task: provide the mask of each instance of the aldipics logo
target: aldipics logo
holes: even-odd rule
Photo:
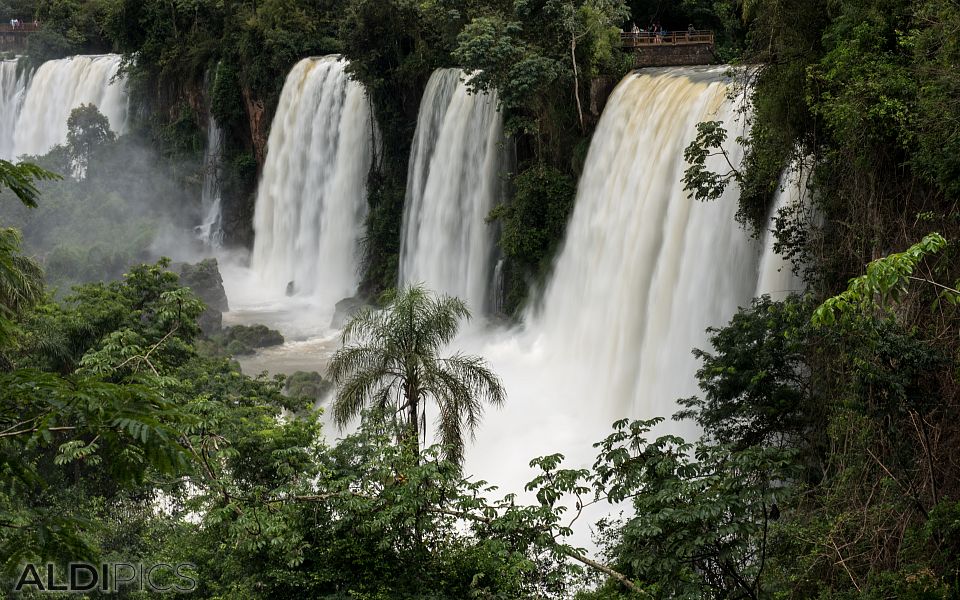
[[[156,593],[187,593],[195,590],[197,586],[195,565],[187,563],[173,565],[165,563],[148,564],[119,562],[95,565],[87,563],[72,563],[60,568],[53,564],[26,564],[20,572],[13,587],[13,592],[93,592],[113,593],[123,591],[138,591]]]

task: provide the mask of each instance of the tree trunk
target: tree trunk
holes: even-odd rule
[[[408,416],[407,431],[406,435],[412,445],[414,454],[419,461],[419,433],[420,429],[419,422],[419,393],[416,382],[409,382],[406,386],[407,406]]]
[[[581,131],[585,133],[585,129],[583,113],[579,90],[579,76],[576,58],[576,43],[577,39],[576,35],[571,35],[571,56],[573,68],[574,80],[574,91],[578,115]]]

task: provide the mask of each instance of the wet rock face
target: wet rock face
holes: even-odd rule
[[[255,158],[258,166],[258,172],[265,162],[267,142],[269,133],[271,116],[268,112],[263,101],[259,98],[255,98],[253,94],[248,88],[244,88],[242,91],[247,114]]]
[[[180,268],[180,276],[181,282],[191,289],[205,304],[207,308],[198,319],[198,323],[204,335],[210,336],[220,331],[222,327],[222,312],[229,312],[229,305],[216,258],[210,258],[195,264],[183,264]]]
[[[330,326],[335,329],[340,329],[358,312],[370,304],[360,297],[348,297],[336,303],[334,315]]]

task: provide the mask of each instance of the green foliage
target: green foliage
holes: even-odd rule
[[[29,158],[38,166],[31,166],[25,179],[8,178],[14,192],[34,202],[42,192],[44,201],[31,211],[11,202],[0,202],[0,219],[22,230],[27,251],[42,258],[50,286],[66,291],[73,284],[121,276],[128,265],[134,262],[157,258],[152,247],[162,231],[190,229],[195,224],[192,203],[175,177],[158,166],[159,157],[130,135],[115,139],[104,118],[91,104],[73,111],[67,144],[55,147],[46,156]],[[71,174],[66,180],[55,176],[52,172]],[[0,173],[14,166],[0,164]]]
[[[511,260],[505,303],[507,312],[514,312],[522,306],[530,285],[529,276],[535,272],[545,276],[552,258],[562,239],[569,216],[572,211],[576,192],[575,181],[568,175],[556,169],[543,165],[526,170],[513,178],[514,192],[510,201],[499,205],[493,209],[489,218],[499,221],[502,227],[500,245],[505,256]]]
[[[522,38],[516,39],[523,30],[522,23],[507,20],[500,15],[488,17],[477,17],[461,31],[456,57],[458,63],[475,67],[477,72],[471,83],[476,90],[497,90],[502,105],[507,111],[521,109],[534,97],[540,94],[564,72],[564,66],[561,60],[541,54],[536,47],[525,44]],[[513,130],[521,127],[514,123]]]
[[[0,375],[0,406],[4,407],[0,418],[3,434],[0,444],[0,470],[6,483],[0,495],[0,521],[10,534],[1,536],[5,570],[16,567],[22,560],[53,557],[90,558],[94,549],[82,546],[78,533],[83,524],[46,511],[24,500],[41,492],[49,483],[46,475],[35,461],[47,451],[55,451],[53,464],[58,467],[74,463],[108,469],[109,477],[120,484],[142,481],[148,468],[170,473],[185,463],[184,457],[175,444],[176,432],[170,425],[177,417],[176,408],[146,386],[130,384],[119,386],[87,378],[64,378],[27,369]]]
[[[320,374],[316,372],[309,372],[297,371],[287,377],[284,389],[285,393],[293,397],[299,397],[306,398],[318,401],[330,391],[332,390],[333,386],[331,382],[324,380]]]
[[[108,29],[118,4],[112,0],[38,0],[35,4],[36,9],[27,15],[21,14],[15,16],[21,19],[37,19],[41,25],[40,31],[29,36],[28,41],[28,58],[35,66],[44,61],[61,58],[75,54],[92,54],[108,52],[113,49],[109,38]]]
[[[43,295],[43,271],[36,262],[20,253],[21,237],[19,231],[12,229],[0,229],[0,318],[10,319],[19,315],[42,299]]]
[[[26,21],[31,20],[35,14],[36,10],[36,0],[6,0],[0,3],[0,22],[8,23],[10,19],[17,18]]]
[[[612,40],[619,32],[619,25],[626,17],[626,9],[622,0],[551,0],[537,5],[526,2],[517,3],[510,9],[475,16],[460,32],[454,58],[470,72],[476,73],[470,83],[476,89],[495,90],[507,117],[507,132],[530,132],[540,136],[546,133],[543,121],[547,111],[540,104],[545,93],[555,94],[569,85],[575,86],[572,101],[580,104],[580,78],[586,81],[598,74],[602,67],[611,64],[618,55]]]
[[[110,130],[109,121],[93,104],[84,104],[72,110],[67,122],[68,131],[67,136],[66,148],[71,164],[73,173],[80,178],[90,176],[88,168],[94,153],[101,151],[105,144],[113,143],[116,138],[115,133]]]
[[[3,350],[13,325],[13,319],[21,315],[24,310],[31,307],[39,301],[43,294],[43,273],[41,268],[35,261],[21,253],[22,234],[16,229],[0,228],[0,368],[4,367],[7,361]],[[31,208],[36,207],[39,192],[35,185],[35,181],[54,179],[58,176],[35,165],[24,162],[15,164],[0,159],[0,189],[9,188],[24,206]]]
[[[11,190],[20,201],[25,205],[32,208],[36,208],[39,192],[35,182],[61,179],[59,175],[28,162],[22,162],[15,164],[0,158],[0,189],[6,188]]]
[[[960,149],[950,127],[944,127],[944,123],[952,123],[957,116],[957,110],[950,100],[956,97],[960,82],[953,70],[945,67],[956,62],[960,52],[956,37],[949,33],[960,22],[960,11],[955,3],[942,0],[928,0],[918,3],[915,9],[915,18],[919,26],[901,32],[900,46],[912,54],[912,67],[919,83],[916,87],[915,113],[910,121],[911,145],[915,150],[911,157],[912,166],[922,178],[933,183],[948,195],[955,196],[960,190],[960,163],[957,158]]]
[[[9,352],[13,368],[0,373],[0,470],[5,485],[0,492],[0,543],[4,548],[4,569],[14,568],[23,560],[58,558],[77,559],[95,557],[96,547],[88,533],[92,526],[83,516],[85,506],[59,512],[54,505],[65,473],[85,478],[104,478],[111,486],[132,487],[142,484],[149,473],[174,473],[186,467],[187,457],[178,443],[178,428],[188,418],[165,391],[165,376],[190,355],[187,342],[196,332],[194,321],[202,306],[176,285],[176,277],[161,266],[134,268],[124,282],[78,289],[74,308],[42,307],[34,315],[20,313],[21,329],[17,334],[15,352]],[[48,371],[39,371],[33,366],[55,366]]]
[[[765,573],[770,521],[779,518],[777,505],[789,499],[790,489],[784,485],[796,472],[791,453],[775,449],[749,448],[735,451],[723,446],[687,444],[676,438],[662,437],[647,444],[645,436],[653,422],[615,423],[615,432],[600,445],[602,451],[595,468],[599,481],[607,487],[611,501],[631,498],[635,516],[617,525],[619,542],[609,550],[624,569],[656,596],[683,598],[753,598],[766,596]]]
[[[727,138],[727,133],[719,121],[700,122],[697,126],[697,138],[684,150],[684,159],[689,165],[684,174],[683,182],[691,197],[699,201],[716,200],[720,198],[730,183],[740,181],[740,172],[730,162],[723,145]],[[720,155],[726,159],[730,170],[723,174],[710,171],[706,166],[706,162],[710,157]]]
[[[216,348],[228,355],[247,355],[254,354],[257,349],[284,344],[284,337],[277,331],[260,324],[250,326],[238,325],[226,328],[222,332],[212,336],[212,341]]]
[[[852,318],[859,313],[870,312],[877,308],[886,308],[891,304],[895,304],[907,291],[909,283],[913,280],[923,281],[938,286],[943,290],[941,296],[953,305],[960,301],[960,292],[925,279],[914,277],[913,273],[921,262],[942,250],[947,244],[946,240],[938,233],[931,233],[902,253],[895,253],[872,262],[867,266],[865,274],[850,281],[848,288],[840,294],[826,300],[813,314],[813,324],[820,326],[828,326],[834,324],[838,319]]]
[[[401,228],[405,195],[405,187],[400,184],[399,166],[395,166],[392,176],[372,171],[368,183],[368,200],[370,207],[365,226],[366,236],[363,241],[364,249],[364,275],[361,287],[364,294],[374,294],[379,290],[387,290],[396,284],[399,267],[399,257],[401,237]]]
[[[809,325],[810,308],[808,303],[794,297],[784,302],[773,302],[766,296],[755,300],[750,308],[739,311],[727,326],[720,329],[710,328],[712,352],[695,350],[694,354],[704,362],[697,375],[703,395],[679,401],[686,409],[677,414],[677,418],[695,419],[709,438],[736,448],[789,444],[794,445],[816,427],[816,413],[808,396],[810,392],[810,375],[806,366],[814,341]]]

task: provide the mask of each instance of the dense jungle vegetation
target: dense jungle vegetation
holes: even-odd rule
[[[76,113],[71,142],[27,164],[0,163],[4,227],[0,232],[0,561],[8,590],[25,561],[192,562],[196,597],[217,598],[910,598],[960,598],[960,409],[958,405],[960,180],[960,4],[955,0],[401,0],[20,0],[0,4],[3,17],[38,18],[44,30],[30,39],[30,61],[101,50],[125,53],[141,120],[131,134],[115,140],[95,113]],[[364,291],[375,297],[395,282],[407,162],[421,92],[432,70],[445,65],[479,71],[476,86],[497,89],[515,151],[510,201],[494,210],[509,263],[508,307],[516,311],[547,273],[564,230],[603,93],[632,66],[616,44],[619,28],[655,20],[669,29],[708,28],[718,32],[720,59],[748,64],[751,125],[744,163],[725,175],[697,168],[725,134],[707,123],[689,149],[688,186],[708,203],[725,184],[739,183],[741,224],[761,230],[784,169],[794,163],[808,173],[814,206],[781,213],[776,220],[779,245],[805,277],[808,293],[780,302],[760,297],[711,334],[711,347],[698,349],[700,395],[680,400],[679,417],[696,420],[708,434],[698,441],[650,435],[657,420],[614,423],[590,469],[567,469],[560,454],[533,459],[539,474],[528,486],[537,499],[529,504],[489,489],[460,470],[460,442],[477,423],[478,407],[503,401],[496,377],[477,356],[454,368],[437,354],[467,313],[459,303],[415,289],[386,294],[384,313],[361,313],[348,330],[374,342],[367,355],[348,343],[337,357],[335,417],[366,414],[361,429],[333,446],[325,440],[310,388],[242,374],[235,363],[211,351],[196,322],[205,306],[164,262],[141,264],[140,228],[128,229],[114,248],[91,254],[86,239],[70,240],[68,211],[95,233],[112,227],[103,210],[142,218],[145,232],[156,218],[133,209],[140,187],[149,187],[157,205],[196,185],[208,109],[227,131],[226,224],[231,245],[250,244],[253,193],[272,114],[287,70],[302,56],[342,52],[369,93],[383,138],[383,167],[372,174]],[[611,502],[625,512],[598,525],[598,554],[570,546],[565,536],[585,505]],[[387,367],[412,338],[432,341],[415,359],[432,377],[420,380]],[[419,433],[417,403],[431,401],[448,411],[437,447]],[[22,235],[56,237],[65,247],[41,267],[22,248]],[[401,418],[387,418],[387,397],[398,385],[411,400]],[[144,145],[153,149],[118,179],[111,167]],[[88,167],[83,180],[67,175],[78,159]]]

